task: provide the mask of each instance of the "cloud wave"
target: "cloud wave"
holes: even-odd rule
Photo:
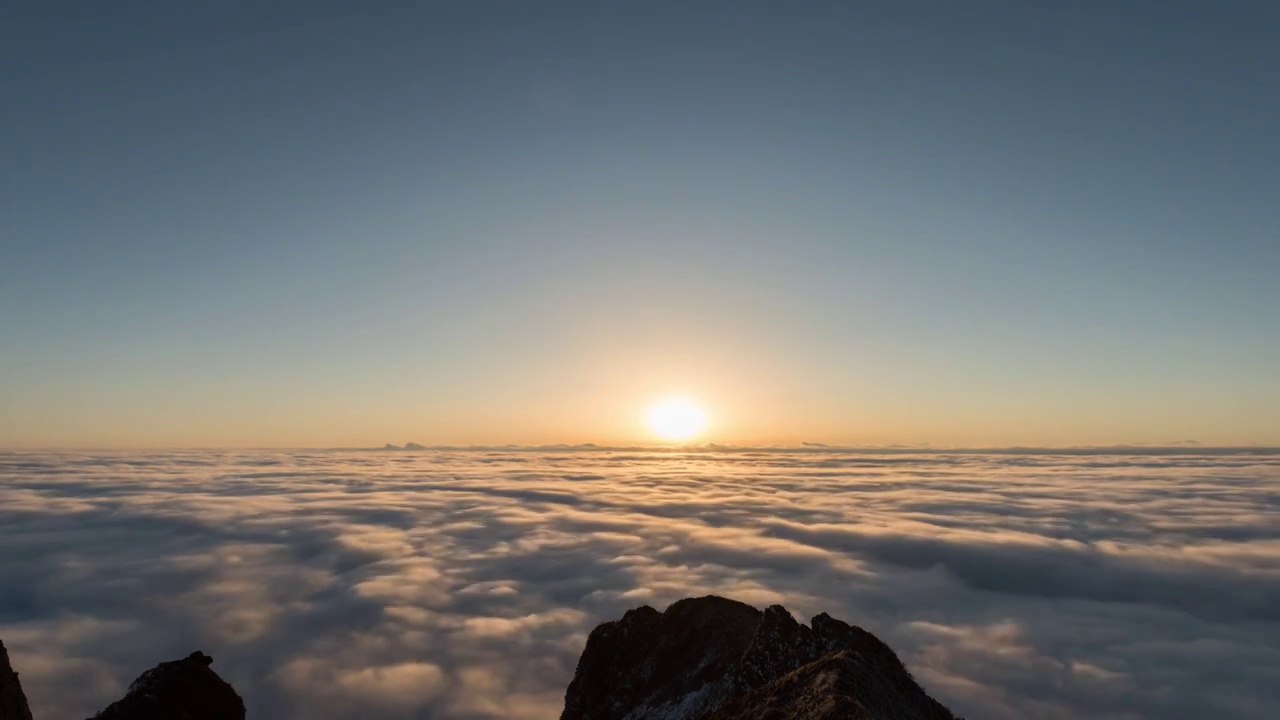
[[[1204,449],[905,453],[831,449],[693,452],[557,448],[407,451],[0,453],[0,628],[39,718],[86,716],[119,696],[133,676],[156,662],[202,648],[244,696],[251,716],[279,718],[554,718],[589,629],[631,607],[713,592],[759,604],[781,602],[801,615],[824,611],[870,628],[893,645],[929,691],[974,718],[1272,718],[1280,713],[1280,454]]]

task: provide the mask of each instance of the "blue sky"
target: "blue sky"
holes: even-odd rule
[[[1280,10],[1273,3],[661,3],[621,8],[582,3],[66,3],[18,3],[0,26],[0,84],[0,443],[8,445],[207,445],[635,441],[643,405],[672,392],[700,398],[714,419],[708,440],[953,443],[1280,442],[1280,209],[1280,99]]]

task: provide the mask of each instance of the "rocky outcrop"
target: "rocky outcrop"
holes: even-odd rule
[[[131,684],[126,696],[95,715],[92,720],[244,720],[246,713],[244,703],[235,690],[211,669],[212,658],[198,651],[180,660],[164,662],[145,672]]]
[[[562,720],[755,720],[762,718],[797,720],[855,719],[860,720],[955,720],[954,716],[921,689],[891,649],[868,631],[821,614],[804,627],[777,604],[762,612],[739,602],[710,596],[681,600],[662,613],[646,606],[627,612],[621,620],[601,624],[591,633],[566,697]]]
[[[21,686],[17,673],[12,669],[6,648],[0,640],[0,720],[32,720],[27,700]]]

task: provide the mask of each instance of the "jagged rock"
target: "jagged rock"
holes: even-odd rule
[[[700,720],[956,720],[951,712],[930,697],[906,674],[893,671],[883,665],[883,659],[847,649],[825,655],[745,695],[732,700]]]
[[[800,624],[779,604],[762,612],[741,603],[713,596],[678,601],[661,614],[647,606],[628,611],[621,620],[602,624],[592,631],[567,694],[561,720],[751,720],[762,718],[797,720],[855,719],[862,720],[954,720],[954,716],[919,687],[890,648],[869,632],[821,613],[808,627]]]
[[[0,720],[32,720],[28,702],[22,689],[17,673],[12,669],[6,648],[0,640]]]
[[[735,687],[740,691],[747,691],[762,686],[826,653],[826,647],[815,639],[810,629],[800,624],[780,605],[772,605],[764,611],[761,623],[739,665],[735,677]]]
[[[599,720],[650,717],[690,718],[717,708],[734,694],[733,675],[759,624],[761,612],[746,604],[713,596],[677,601],[662,614],[647,605],[627,612],[621,620],[600,624],[590,635],[568,690],[562,720]]]
[[[850,649],[880,662],[897,673],[907,674],[907,670],[889,647],[872,634],[863,629],[830,617],[826,612],[812,618],[810,627],[799,624],[782,605],[773,605],[765,610],[763,620],[742,662],[737,678],[737,687],[745,692],[771,682],[798,668],[839,650]]]
[[[131,684],[126,696],[95,715],[91,720],[244,720],[246,713],[243,701],[231,686],[220,678],[211,668],[212,658],[198,651],[183,659],[162,663],[142,674]]]

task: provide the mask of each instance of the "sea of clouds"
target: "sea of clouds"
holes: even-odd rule
[[[757,604],[782,603],[803,620],[822,611],[866,627],[893,645],[928,691],[970,719],[1280,718],[1280,453],[1200,450],[1050,453],[870,453],[811,448],[801,451],[638,452],[633,450],[317,451],[228,451],[0,453],[0,631],[39,720],[83,719],[118,697],[143,669],[201,648],[259,719],[556,718],[586,636],[595,624],[644,603],[660,608],[681,597],[715,593]]]

